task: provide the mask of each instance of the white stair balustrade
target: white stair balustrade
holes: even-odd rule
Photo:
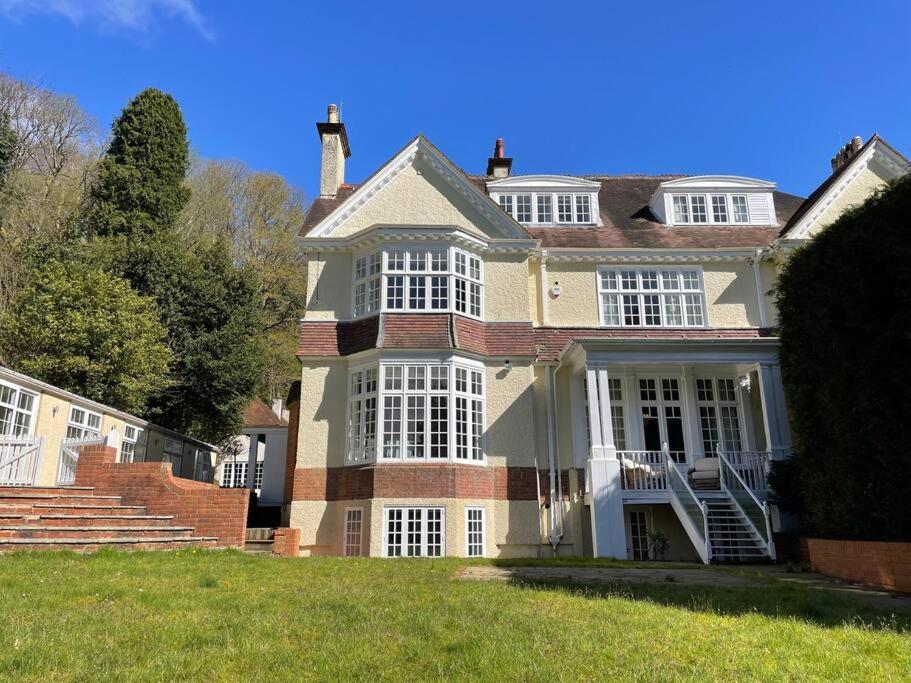
[[[727,496],[734,509],[741,515],[743,520],[759,543],[767,557],[773,560],[776,558],[771,526],[771,520],[768,504],[758,498],[756,494],[741,475],[737,468],[731,464],[726,455],[719,446],[717,450],[720,472],[720,482],[722,490]]]
[[[665,452],[667,479],[670,503],[703,563],[708,564],[712,559],[712,547],[709,532],[709,523],[707,507],[706,503],[698,498],[686,480],[686,476],[680,469],[677,463]]]

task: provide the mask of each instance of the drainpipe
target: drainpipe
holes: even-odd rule
[[[557,519],[556,502],[557,489],[554,450],[554,426],[553,419],[554,415],[553,396],[553,367],[549,365],[545,367],[545,397],[547,432],[547,447],[549,471],[549,486],[551,529],[549,540],[555,557],[561,536],[557,533]]]
[[[542,326],[548,326],[548,284],[546,262],[547,257],[546,252],[542,252],[540,263],[540,276],[541,280],[540,285],[540,294],[542,305]]]
[[[560,462],[560,453],[559,449],[560,441],[559,422],[557,412],[557,401],[556,372],[559,368],[559,364],[553,371],[553,375],[551,384],[553,413],[554,437],[554,456],[556,464],[557,478],[557,499],[559,503],[559,532],[558,541],[563,539],[564,531],[565,516],[562,503],[563,499],[562,478],[562,470]]]
[[[760,327],[768,327],[762,283],[760,269],[760,265],[763,253],[763,249],[757,249],[754,257],[750,260],[753,270],[756,287],[760,319]]]

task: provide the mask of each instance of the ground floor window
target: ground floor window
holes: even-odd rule
[[[444,508],[395,507],[385,509],[385,556],[390,557],[442,557],[445,553],[444,528]]]
[[[222,464],[222,471],[221,486],[228,488],[242,488],[246,486],[247,482],[247,462],[227,462]]]
[[[254,486],[255,490],[259,491],[262,489],[264,461],[260,461],[256,463],[254,474]]]
[[[145,430],[131,425],[125,425],[120,450],[120,462],[125,463],[141,462],[144,458],[144,442]]]
[[[484,508],[468,507],[466,510],[466,553],[468,557],[484,557],[485,551]]]
[[[358,508],[346,509],[345,520],[344,555],[353,557],[362,555],[362,538],[363,510]]]
[[[648,532],[647,513],[644,511],[629,511],[630,529],[630,559],[635,560],[648,560]]]

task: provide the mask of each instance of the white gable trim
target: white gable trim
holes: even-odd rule
[[[663,182],[659,185],[659,189],[674,190],[703,189],[734,190],[764,190],[768,191],[775,189],[776,183],[769,181],[753,178],[730,175],[703,175],[701,176],[690,176]]]
[[[571,176],[557,175],[526,175],[522,176],[513,176],[488,182],[487,187],[490,192],[511,190],[534,191],[598,192],[601,186],[599,182]]]
[[[807,239],[812,229],[823,214],[845,191],[855,180],[860,173],[864,171],[875,157],[889,170],[895,173],[895,178],[909,172],[908,161],[877,139],[864,153],[858,155],[849,161],[847,167],[840,178],[826,191],[804,215],[780,240]]]
[[[396,178],[418,158],[422,159],[444,180],[484,216],[496,231],[507,238],[529,239],[528,233],[475,186],[422,135],[418,135],[388,162],[361,185],[339,206],[311,230],[307,238],[329,237],[381,190]]]

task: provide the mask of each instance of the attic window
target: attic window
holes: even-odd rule
[[[524,225],[551,225],[555,224],[576,225],[589,225],[594,223],[593,216],[593,193],[583,192],[529,192],[514,194],[499,194],[496,199],[499,205],[518,222]]]
[[[672,198],[673,220],[674,224],[696,224],[745,224],[750,223],[749,205],[745,194],[674,194]],[[733,214],[733,222],[729,219]]]

